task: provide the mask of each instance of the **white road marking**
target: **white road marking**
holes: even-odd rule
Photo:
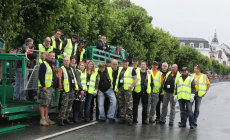
[[[83,128],[88,126],[93,125],[99,122],[96,122],[98,121],[89,123],[76,127],[66,130],[59,132],[49,135],[39,138],[35,139],[36,140],[44,140],[55,137],[61,135],[66,134],[64,133],[68,133],[75,130]]]

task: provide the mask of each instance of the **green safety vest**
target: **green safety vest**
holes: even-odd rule
[[[44,46],[41,44],[39,44],[39,51],[43,52],[52,52],[53,50],[53,46],[50,46],[47,51],[46,51],[45,46]]]
[[[177,87],[177,97],[179,101],[181,99],[190,100],[191,94],[191,89],[192,91],[191,86],[191,85],[193,78],[194,77],[188,76],[185,80],[184,82],[181,76],[180,79],[179,77],[177,84],[176,83]]]
[[[52,69],[49,64],[45,61],[43,62],[46,66],[45,81],[45,87],[49,88],[50,86],[51,88],[52,83],[53,73]],[[41,87],[43,86],[40,84],[40,81],[39,79],[38,86]]]
[[[133,82],[132,73],[133,68],[132,67],[128,67],[125,72],[124,75],[123,79],[124,85],[124,90],[128,90],[131,86]],[[119,81],[120,73],[122,69],[119,68],[118,76],[116,81],[115,92],[118,92],[118,85]]]
[[[97,74],[97,72],[94,72],[93,74],[92,72],[89,83],[87,83],[88,87],[88,93],[93,94],[94,94],[96,82]]]
[[[207,87],[206,80],[206,75],[202,73],[201,74],[201,75],[199,79],[198,88],[198,96],[201,97],[205,94],[206,94]],[[194,78],[195,76],[195,74],[190,75]]]
[[[53,48],[56,48],[56,41],[54,37],[51,37],[52,43]],[[63,59],[64,58],[63,54],[59,54],[61,55],[57,55],[58,59]],[[62,48],[63,41],[61,39],[60,42],[61,40],[59,50],[63,49]]]
[[[153,78],[154,82],[154,86],[152,91],[154,92],[152,93],[157,93],[158,94],[160,90],[161,84],[161,76],[162,74],[159,70],[155,76],[154,76],[153,72],[151,69],[151,74]]]
[[[172,72],[171,71],[167,72],[167,73],[164,79],[163,88],[168,77]],[[176,87],[176,83],[181,75],[179,72],[177,72],[175,80],[175,84],[174,84]],[[163,96],[165,92],[164,87],[162,92]],[[174,89],[174,93],[175,95],[175,91]]]
[[[80,55],[80,62],[84,60],[83,59],[85,53],[85,49],[83,47]]]
[[[68,75],[66,68],[63,66],[61,67],[63,71],[64,80],[63,81],[63,88],[65,92],[69,92],[70,91]],[[79,89],[78,86],[76,78],[74,72],[72,68],[70,68],[72,72],[74,79],[75,86],[75,90],[78,90]]]
[[[73,50],[72,42],[71,39],[67,39],[67,43],[64,49],[64,52],[68,55],[66,56],[70,58]],[[75,43],[75,46],[73,55],[76,55],[77,47],[77,43]]]
[[[86,82],[87,81],[86,76],[87,78],[86,69],[83,73],[82,71],[78,69],[78,71],[79,71],[81,75],[80,76],[81,83],[83,90],[87,91],[87,87]]]

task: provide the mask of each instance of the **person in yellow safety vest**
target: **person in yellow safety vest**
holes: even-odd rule
[[[118,77],[116,81],[115,92],[116,92],[119,99],[120,116],[121,120],[122,123],[126,121],[127,121],[129,126],[133,125],[133,106],[132,91],[137,82],[136,72],[132,67],[128,67],[129,63],[127,60],[123,60],[123,68],[119,70],[118,75]]]
[[[133,123],[138,123],[138,107],[135,106],[138,104],[139,104],[139,100],[140,100],[138,95],[135,89],[140,87],[136,87],[141,85],[138,83],[140,83],[141,77],[139,76],[138,78],[138,73],[140,72],[140,68],[138,67],[138,63],[139,63],[137,58],[132,58],[132,66],[133,70],[135,70],[137,74],[137,82],[135,86],[133,92],[132,90],[133,104]]]
[[[84,113],[85,121],[87,122],[91,120],[90,116],[93,116],[93,112],[91,112],[91,103],[93,100],[94,95],[98,94],[97,93],[97,88],[96,83],[98,79],[97,78],[97,71],[95,70],[93,61],[89,60],[87,65],[86,68],[87,75],[86,76],[86,83],[87,87],[86,98],[84,108]],[[92,108],[93,110],[93,105]]]
[[[61,105],[58,118],[59,122],[59,126],[64,126],[64,123],[71,124],[73,123],[69,118],[72,108],[72,106],[74,98],[74,93],[78,91],[79,90],[77,82],[75,75],[75,73],[71,67],[70,66],[70,60],[68,57],[64,57],[63,62],[64,67],[63,65],[58,71],[59,83],[59,89],[61,93]]]
[[[189,118],[190,129],[194,129],[195,128],[194,123],[194,115],[192,109],[192,102],[194,101],[195,91],[195,82],[193,77],[189,76],[187,67],[183,67],[182,70],[182,74],[179,78],[175,85],[175,94],[174,99],[175,103],[178,99],[179,103],[180,110],[181,122],[179,123],[179,127],[186,127],[187,117],[188,114]]]
[[[149,97],[148,108],[149,113],[148,114],[149,123],[155,123],[154,117],[156,109],[156,106],[158,102],[159,98],[159,94],[161,86],[163,82],[163,77],[161,72],[159,71],[158,70],[158,62],[156,61],[155,60],[152,64],[152,70],[149,71],[149,72],[153,78],[154,82],[154,86],[151,93]]]
[[[156,108],[156,118],[155,122],[158,123],[160,122],[161,110],[162,107],[161,107],[163,103],[163,98],[162,87],[159,94],[159,98]],[[163,62],[161,68],[161,70],[163,78],[165,77],[168,72],[168,63],[167,62]]]
[[[45,61],[47,56],[47,52],[41,52],[41,58],[39,60],[39,64],[41,64]]]
[[[116,98],[115,94],[113,90],[113,78],[111,74],[109,74],[109,72],[105,65],[102,63],[98,63],[98,80],[99,78],[97,85],[98,83],[98,98],[97,98],[99,110],[100,117],[99,121],[101,122],[105,122],[106,121],[106,117],[104,109],[105,96],[107,95],[110,103],[109,108],[107,115],[107,117],[110,123],[114,123],[115,122],[116,104]]]
[[[168,110],[168,105],[170,101],[170,113],[169,122],[169,126],[173,126],[175,117],[175,108],[176,102],[174,102],[174,91],[175,85],[181,75],[178,71],[178,67],[177,64],[173,64],[171,68],[171,71],[168,72],[165,77],[164,80],[162,88],[162,94],[164,95],[163,100],[162,113],[160,119],[159,124],[165,124],[166,120],[166,118]]]
[[[77,70],[77,62],[76,64],[77,60],[76,56],[72,55],[70,58],[70,66],[74,71],[75,73]]]
[[[72,35],[72,38],[70,39],[68,39],[63,42],[62,49],[63,55],[69,57],[69,59],[72,55],[76,55],[77,49],[77,38],[78,40],[77,35]]]
[[[86,83],[86,67],[84,62],[80,62],[78,66],[78,68],[75,73],[75,74],[77,81],[79,89],[79,90],[76,94],[75,92],[75,97],[73,103],[73,119],[74,123],[77,123],[81,121],[83,116],[83,112],[85,100],[85,96],[87,88]]]
[[[39,44],[38,46],[38,50],[41,52],[52,52],[53,50],[53,46],[50,45],[51,41],[50,37],[46,37],[43,44]]]
[[[137,121],[138,115],[138,106],[141,98],[142,106],[142,124],[148,124],[149,122],[147,118],[148,108],[148,102],[149,96],[154,85],[153,81],[153,77],[147,71],[147,66],[146,61],[142,61],[141,64],[141,69],[136,69],[137,77],[138,80],[136,84],[134,89],[133,98],[135,98],[136,99],[132,101],[134,102],[133,105],[133,122],[135,123],[139,122]]]
[[[200,65],[195,65],[194,68],[194,72],[196,73],[192,74],[192,78],[193,77],[195,81],[196,94],[195,95],[194,101],[195,100],[194,118],[194,125],[197,126],[197,119],[199,115],[199,110],[202,98],[205,96],[209,89],[210,85],[209,79],[208,78],[206,74],[201,73],[201,69]]]
[[[41,125],[46,126],[55,124],[56,123],[50,120],[48,115],[49,111],[49,107],[50,107],[54,106],[55,90],[55,89],[57,86],[57,80],[58,82],[57,73],[57,69],[55,65],[54,66],[55,57],[55,53],[53,52],[49,52],[49,53],[46,60],[40,65],[39,70],[39,82],[38,86],[40,87],[40,98],[38,101],[38,102],[40,105],[39,109],[40,111],[41,118],[40,123]]]
[[[57,67],[59,67],[59,63],[58,59],[62,59],[64,58],[63,53],[61,50],[62,50],[62,46],[63,42],[61,39],[61,37],[62,31],[59,29],[58,28],[55,32],[54,36],[51,37],[51,46],[53,46],[53,50],[55,53],[55,63]]]
[[[85,45],[85,42],[82,40],[81,40],[78,45],[76,55],[77,60],[77,64],[82,61],[83,61],[84,53],[85,55],[85,47],[84,49]]]

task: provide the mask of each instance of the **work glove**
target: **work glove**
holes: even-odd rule
[[[177,95],[174,95],[174,102],[176,103],[178,100]]]
[[[194,100],[194,98],[195,94],[191,94],[190,100],[191,104]]]

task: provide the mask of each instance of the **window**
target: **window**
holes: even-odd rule
[[[180,45],[181,46],[185,46],[185,42],[181,42]]]
[[[191,41],[190,46],[192,46],[194,49],[194,43],[192,42]]]
[[[199,48],[204,48],[204,43],[199,43]]]

